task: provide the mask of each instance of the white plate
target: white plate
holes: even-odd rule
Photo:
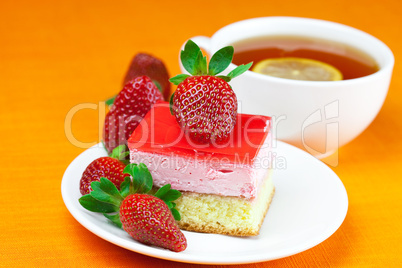
[[[347,193],[341,181],[333,171],[320,161],[305,152],[290,145],[278,141],[275,150],[276,158],[274,165],[273,180],[276,188],[276,192],[259,235],[255,237],[232,237],[223,235],[207,234],[183,231],[187,239],[188,245],[187,249],[180,253],[144,245],[134,240],[124,231],[116,227],[100,214],[87,211],[79,204],[78,200],[81,195],[79,191],[79,182],[83,171],[90,162],[99,157],[107,155],[101,144],[97,145],[83,152],[69,165],[64,174],[61,187],[63,199],[67,208],[78,222],[94,234],[112,243],[132,251],[159,258],[181,262],[211,264],[234,264],[258,262],[276,259],[292,255],[309,249],[320,243],[332,235],[342,223],[347,213],[348,203]]]

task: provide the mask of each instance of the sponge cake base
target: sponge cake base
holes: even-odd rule
[[[197,232],[221,234],[237,236],[254,236],[258,234],[273,197],[275,190],[269,170],[257,196],[252,201],[244,198],[229,196],[223,196],[212,194],[202,194],[191,192],[182,192],[182,196],[176,201],[176,209],[181,213],[181,219],[178,223],[180,229]]]

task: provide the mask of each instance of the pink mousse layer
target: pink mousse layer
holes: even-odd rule
[[[210,145],[204,148],[200,148],[196,145],[191,143],[182,132],[174,117],[170,115],[169,107],[165,102],[155,106],[145,117],[129,139],[130,159],[132,163],[145,163],[153,176],[155,186],[160,186],[171,184],[172,188],[182,191],[243,197],[252,200],[257,194],[259,186],[262,182],[271,164],[271,137],[270,130],[271,118],[264,116],[257,116],[242,114],[238,115],[236,127],[230,140],[226,146],[216,146]]]

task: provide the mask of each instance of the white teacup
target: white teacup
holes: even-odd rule
[[[362,31],[340,24],[321,20],[291,17],[261,17],[237,22],[226,26],[217,31],[212,37],[198,36],[190,38],[210,55],[223,47],[246,39],[263,36],[276,36],[280,35],[318,38],[343,43],[366,53],[378,63],[379,69],[376,73],[359,78],[339,81],[300,81],[273,77],[249,71],[234,79],[230,83],[236,94],[239,102],[239,112],[243,113],[273,116],[274,127],[273,132],[277,139],[287,142],[305,150],[318,157],[322,157],[331,154],[339,148],[352,140],[365,130],[374,119],[380,110],[387,94],[394,64],[394,58],[390,49],[382,42],[376,38]],[[237,65],[231,64],[226,73],[234,69]],[[186,70],[181,66],[183,73]]]

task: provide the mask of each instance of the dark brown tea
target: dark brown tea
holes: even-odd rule
[[[375,60],[365,53],[353,47],[344,44],[326,40],[306,37],[290,36],[267,36],[244,40],[233,44],[235,50],[233,63],[237,65],[246,64],[252,61],[256,64],[260,61],[269,58],[296,57],[307,58],[317,60],[331,65],[337,68],[343,75],[343,80],[357,78],[369,75],[378,71],[379,67]]]

